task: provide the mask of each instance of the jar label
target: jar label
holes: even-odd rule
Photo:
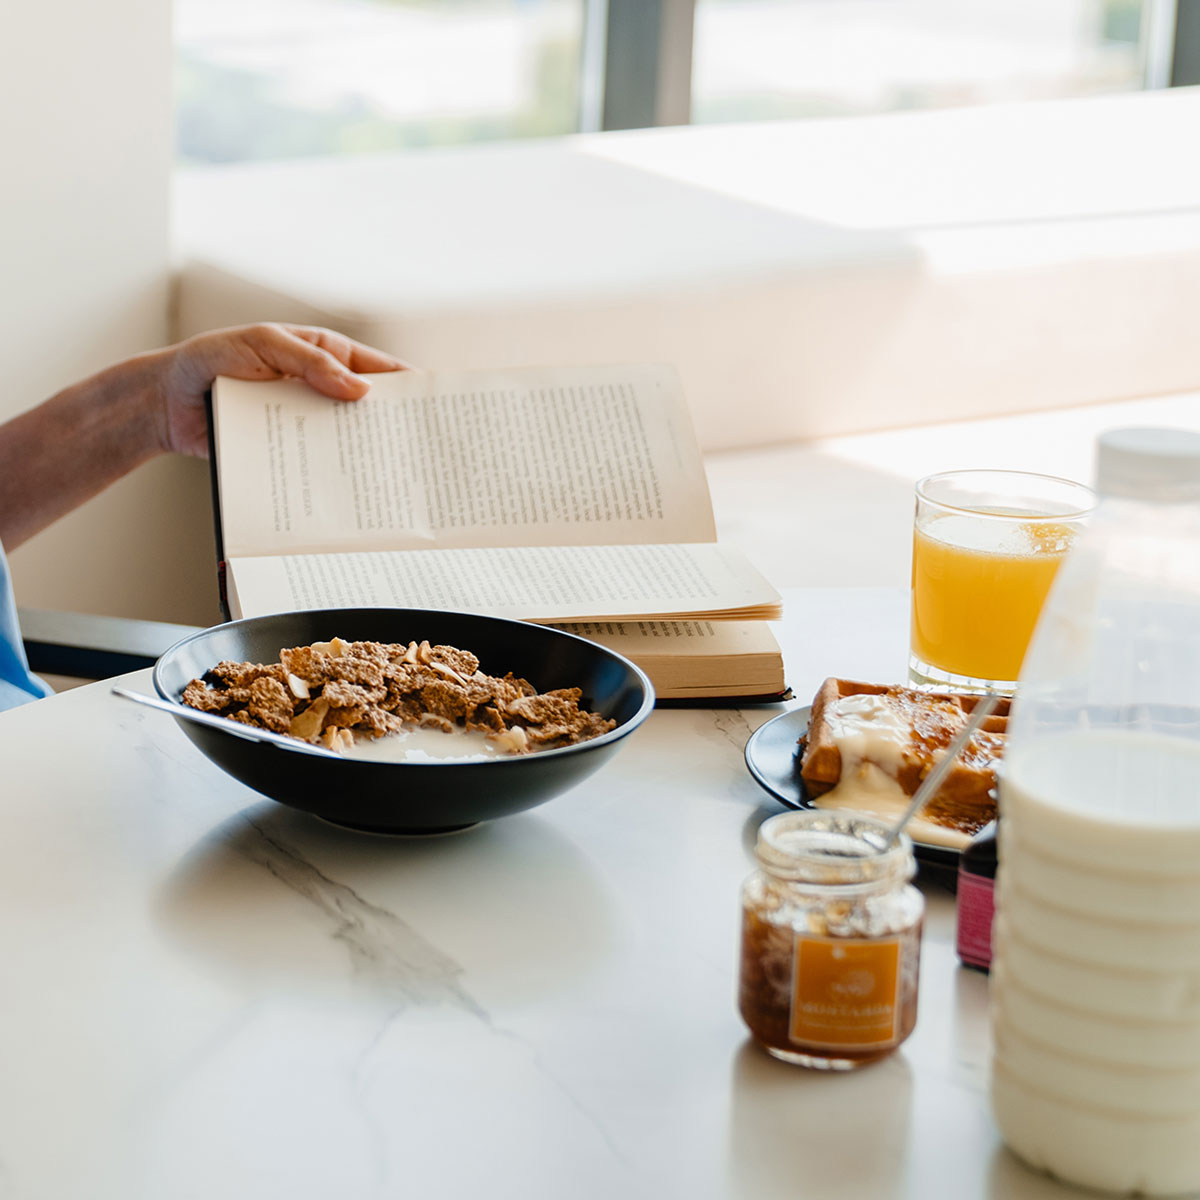
[[[884,1046],[895,1041],[899,1034],[900,938],[852,939],[797,934],[794,944],[792,992],[789,1035],[793,1042],[816,1048],[838,1048]]]
[[[992,954],[992,927],[994,908],[994,881],[989,878],[973,875],[960,870],[957,891],[957,952],[960,959],[969,965],[985,968],[990,966]]]

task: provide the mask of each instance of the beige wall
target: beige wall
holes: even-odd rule
[[[0,108],[4,158],[0,232],[0,327],[3,331],[3,386],[0,390],[0,418],[9,417],[95,369],[136,351],[165,343],[168,324],[169,268],[168,216],[171,155],[171,6],[163,0],[69,0],[62,4],[21,4],[0,48]],[[205,623],[216,613],[209,512],[202,464],[161,460],[149,465],[12,554],[19,603],[26,605]]]

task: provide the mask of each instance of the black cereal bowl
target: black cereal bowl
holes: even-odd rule
[[[623,656],[572,634],[545,627],[484,615],[421,609],[345,608],[314,610],[251,618],[212,627],[182,639],[162,655],[153,671],[155,690],[166,700],[179,703],[185,686],[221,661],[275,662],[281,649],[333,639],[393,643],[419,641],[457,646],[476,654],[485,673],[502,676],[510,671],[543,691],[572,686],[582,689],[581,706],[616,720],[617,726],[605,735],[567,747],[479,761],[387,762],[327,758],[303,754],[177,718],[181,730],[217,766],[254,790],[278,802],[353,829],[386,834],[427,834],[444,832],[524,811],[567,791],[601,767],[653,710],[654,692],[647,675]]]

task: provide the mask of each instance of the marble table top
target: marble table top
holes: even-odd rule
[[[735,1007],[740,883],[749,872],[756,826],[781,808],[755,785],[741,759],[748,734],[784,707],[659,709],[602,770],[573,791],[529,813],[446,837],[385,839],[343,831],[260,798],[213,767],[167,718],[116,700],[102,682],[0,716],[0,1200],[396,1197],[546,1200],[975,1197],[1036,1199],[1073,1193],[1029,1171],[1002,1147],[987,1108],[987,976],[956,965],[953,896],[930,881],[917,1031],[897,1055],[851,1075],[828,1076],[775,1062],[749,1042]],[[883,680],[903,677],[908,596],[899,589],[788,590],[780,632],[798,704],[829,674]],[[149,691],[148,671],[123,681]]]

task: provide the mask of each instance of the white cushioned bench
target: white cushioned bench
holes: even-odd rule
[[[706,462],[720,539],[741,546],[777,586],[909,586],[914,485],[924,475],[955,468],[987,468],[1035,471],[1091,483],[1096,436],[1106,429],[1130,425],[1158,425],[1200,431],[1200,392],[919,426],[767,447],[709,453]]]

